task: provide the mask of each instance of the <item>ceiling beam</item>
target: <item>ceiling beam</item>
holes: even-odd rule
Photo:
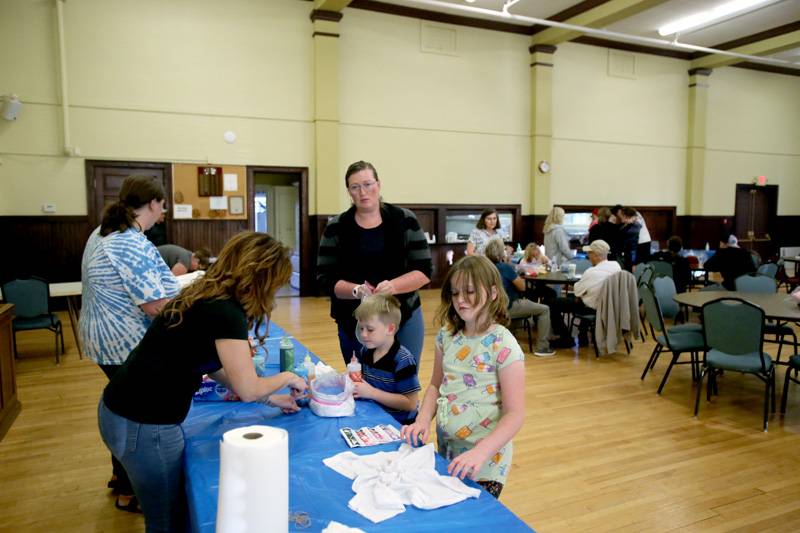
[[[668,0],[610,0],[561,22],[595,28],[601,28],[634,15],[663,3]],[[581,35],[582,32],[560,28],[552,27],[534,34],[532,38],[532,44],[550,44],[554,45],[571,40]]]
[[[350,4],[351,0],[314,0],[314,10],[329,11],[340,12],[346,7]]]
[[[800,29],[786,33],[729,49],[728,51],[738,53],[759,56],[765,56],[800,47]],[[744,59],[716,54],[712,54],[694,59],[691,64],[691,68],[717,68],[736,64],[745,61]]]

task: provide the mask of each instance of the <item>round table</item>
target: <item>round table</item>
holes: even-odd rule
[[[673,299],[680,304],[695,308],[701,307],[706,303],[721,298],[739,298],[756,305],[763,310],[767,319],[800,322],[800,308],[792,297],[785,293],[760,294],[735,291],[700,291],[698,292],[688,292],[676,294]]]
[[[580,274],[576,274],[576,276],[571,277],[564,273],[560,272],[549,272],[542,274],[538,274],[534,276],[524,275],[522,276],[526,283],[540,283],[547,284],[568,285],[572,285],[579,281],[581,276]]]

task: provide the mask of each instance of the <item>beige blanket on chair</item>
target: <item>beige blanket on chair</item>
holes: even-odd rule
[[[639,335],[638,293],[635,278],[631,273],[623,270],[610,276],[603,284],[598,302],[595,329],[595,338],[600,355],[616,352],[619,340],[625,337],[632,339]]]

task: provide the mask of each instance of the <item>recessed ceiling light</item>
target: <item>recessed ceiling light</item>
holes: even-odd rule
[[[475,0],[465,0],[466,2],[472,4],[470,3],[474,3],[477,1]]]
[[[669,23],[659,28],[658,33],[662,36],[666,36],[697,28],[727,18],[765,3],[774,2],[774,0],[734,0],[718,6],[717,7],[688,16]]]

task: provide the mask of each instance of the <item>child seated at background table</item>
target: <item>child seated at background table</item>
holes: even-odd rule
[[[354,397],[362,399],[371,399],[378,403],[401,424],[412,424],[417,416],[418,394],[420,389],[415,358],[408,349],[401,345],[395,337],[401,320],[400,301],[393,296],[386,294],[376,294],[365,298],[353,313],[358,322],[356,332],[359,341],[365,348],[358,357],[362,367],[362,381],[355,382]]]
[[[538,267],[549,264],[549,258],[545,256],[538,244],[531,242],[526,246],[524,256],[516,269],[521,273],[527,273],[538,270]]]

